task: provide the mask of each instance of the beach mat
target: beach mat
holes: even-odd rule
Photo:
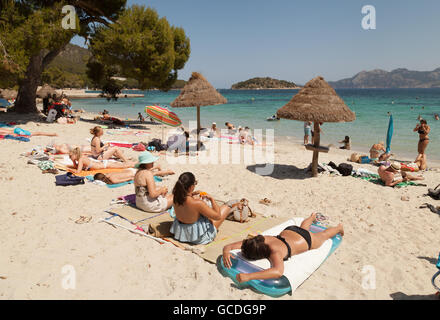
[[[94,170],[88,170],[86,171],[84,170],[79,173],[76,173],[75,170],[64,165],[55,162],[54,167],[61,170],[73,173],[75,176],[86,177],[92,175],[92,176],[96,174],[97,173],[101,173],[120,172],[127,169],[125,168],[110,168]]]
[[[190,247],[190,250],[195,253],[208,262],[215,264],[218,257],[222,253],[224,245],[234,242],[245,239],[248,234],[253,234],[260,233],[265,230],[269,229],[282,223],[285,219],[269,217],[265,217],[260,214],[256,213],[257,218],[251,218],[248,222],[242,223],[234,221],[226,220],[222,223],[214,241],[205,245],[194,245],[187,243],[179,242],[173,238],[173,241],[179,243],[184,247]],[[108,213],[115,214],[133,223],[147,232],[153,225],[155,233],[149,233],[156,237],[171,238],[172,234],[169,232],[173,219],[168,212],[158,214],[156,213],[148,213],[131,206],[121,206],[123,207],[113,208],[107,211]]]
[[[317,270],[322,264],[336,249],[340,244],[343,239],[339,236],[334,237],[334,238],[326,240],[319,248],[307,251],[303,253],[293,256],[286,261],[284,261],[284,275],[289,281],[292,293]],[[261,234],[268,236],[275,236],[281,233],[286,227],[294,225],[300,226],[304,219],[299,217],[288,220],[285,220],[280,224],[266,230]],[[241,254],[241,250],[237,249],[230,252],[240,256],[240,258],[263,269],[267,269],[270,268],[270,261],[267,259],[262,259],[254,261],[250,261],[244,258]]]

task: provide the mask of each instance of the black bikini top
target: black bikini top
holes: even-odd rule
[[[286,245],[288,252],[288,253],[284,259],[283,259],[284,261],[288,260],[291,256],[291,248],[289,244],[287,242],[282,236],[278,235],[275,237],[280,240]]]
[[[104,144],[101,140],[100,145],[101,148],[104,147]],[[93,140],[95,138],[94,136]]]

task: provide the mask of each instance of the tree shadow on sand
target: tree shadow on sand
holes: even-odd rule
[[[277,164],[261,164],[257,165],[251,165],[247,166],[247,170],[252,172],[264,176],[268,176],[280,180],[291,179],[302,180],[307,179],[312,177],[310,172],[306,172],[304,168],[299,168],[293,165]]]
[[[390,294],[390,297],[394,300],[439,300],[439,296],[435,295],[437,294],[425,295],[408,295],[404,293],[400,292],[398,292]],[[435,291],[434,288],[433,291]]]

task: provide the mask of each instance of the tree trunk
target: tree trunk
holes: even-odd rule
[[[61,47],[61,48],[50,51],[48,54],[46,50],[41,50],[39,54],[31,57],[23,80],[20,81],[20,85],[18,91],[17,98],[14,105],[14,111],[18,113],[37,113],[38,111],[36,104],[36,92],[39,85],[40,85],[42,73],[49,63],[63,50],[65,46]]]
[[[41,75],[43,71],[43,63],[44,55],[41,51],[39,55],[33,56],[31,58],[25,74],[25,78],[21,81],[19,87],[16,101],[14,106],[14,110],[18,113],[37,113],[38,111],[36,104],[36,92],[37,88],[40,83],[41,79]]]

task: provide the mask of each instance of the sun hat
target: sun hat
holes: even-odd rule
[[[401,165],[399,163],[395,162],[391,163],[390,167],[391,167],[395,170],[397,171],[401,169]]]
[[[153,163],[159,159],[159,157],[153,156],[150,152],[146,151],[140,154],[138,158],[139,160],[137,164],[136,163],[135,168],[139,168],[140,165],[143,164]]]

